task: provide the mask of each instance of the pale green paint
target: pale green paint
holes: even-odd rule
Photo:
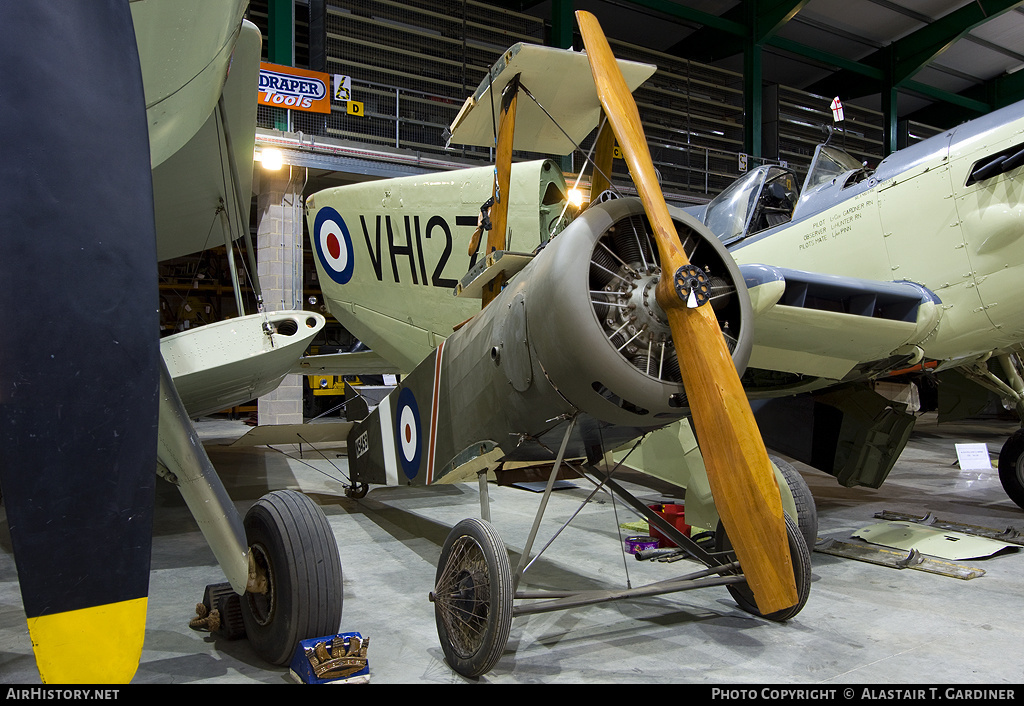
[[[448,281],[457,281],[470,269],[468,246],[482,205],[492,194],[494,171],[490,166],[422,176],[342,186],[320,192],[307,199],[307,217],[312,238],[317,210],[328,205],[338,211],[348,227],[356,257],[351,281],[342,286],[332,281],[317,259],[318,281],[332,314],[358,339],[406,372],[410,371],[453,331],[453,327],[480,310],[480,300],[455,298],[452,289],[422,283],[424,271],[431,282],[435,271]],[[513,251],[530,252],[539,245],[560,213],[565,201],[543,204],[550,183],[564,196],[566,186],[561,173],[550,160],[513,164],[509,198],[508,230]],[[413,235],[418,221],[424,253],[422,266],[415,255],[415,284],[408,256],[398,255],[393,269],[387,238],[387,219],[390,218],[396,247],[407,245],[406,217]],[[441,262],[447,242],[442,228],[436,227],[427,238],[426,227],[433,216],[441,216],[453,236],[447,261]],[[382,280],[377,280],[367,241],[376,249],[378,221],[380,225],[380,263]],[[457,215],[470,219],[473,225],[456,225]]]

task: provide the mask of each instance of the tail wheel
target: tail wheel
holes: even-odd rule
[[[513,590],[510,564],[507,552],[497,533],[488,522],[471,518],[456,524],[445,541],[438,564],[434,591],[431,596],[435,606],[435,616],[439,639],[449,665],[457,672],[467,677],[477,677],[489,671],[499,659],[508,639],[512,620]]]
[[[741,609],[747,612],[777,622],[785,621],[797,615],[802,609],[808,597],[811,583],[811,561],[809,551],[796,522],[786,514],[784,516],[785,523],[796,583],[798,599],[796,604],[788,608],[765,615],[758,610],[752,591],[746,583],[728,585],[727,588]],[[716,551],[732,551],[732,545],[722,524],[719,522],[715,537]]]
[[[242,599],[242,616],[248,638],[257,654],[268,662],[280,665],[287,664],[300,640],[337,634],[340,625],[343,601],[342,570],[336,541],[322,509],[306,496],[294,491],[274,491],[259,499],[245,515],[244,524],[251,562],[266,579],[266,592],[247,592]]]
[[[998,470],[1000,481],[1009,498],[1020,507],[1024,509],[1024,428],[1013,433],[1004,444],[1000,452],[998,463]]]

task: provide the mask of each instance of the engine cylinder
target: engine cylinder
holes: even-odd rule
[[[654,285],[660,277],[657,253],[639,200],[631,197],[592,205],[542,249],[478,315],[446,340],[439,387],[447,392],[439,404],[437,466],[481,454],[480,448],[501,447],[505,460],[540,460],[554,457],[570,416],[576,418],[566,457],[580,457],[598,449],[612,449],[642,434],[688,415],[689,411],[671,335],[664,313],[654,299]],[[733,359],[742,371],[750,352],[749,298],[737,268],[727,251],[700,223],[680,211],[672,214],[687,254],[722,290],[706,306],[714,306],[722,328],[731,332]],[[433,364],[421,374],[433,383],[435,372]],[[412,384],[422,371],[418,368],[410,379]]]
[[[535,359],[550,383],[573,405],[603,422],[633,426],[659,426],[686,415],[688,408],[667,318],[653,295],[661,274],[656,245],[639,198],[620,198],[591,206],[544,249],[532,265],[526,294],[526,325]],[[722,244],[701,223],[682,211],[674,210],[673,219],[688,259],[710,278],[712,290],[709,306],[713,307],[739,372],[745,368],[751,349],[749,298],[737,266]]]

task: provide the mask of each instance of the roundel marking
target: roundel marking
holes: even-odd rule
[[[416,477],[420,468],[422,456],[422,430],[418,408],[414,394],[410,388],[403,388],[399,395],[396,411],[395,422],[399,444],[399,456],[403,471],[410,480]]]
[[[354,257],[352,242],[347,226],[338,212],[330,207],[323,207],[317,213],[314,223],[314,235],[313,240],[317,255],[327,274],[337,284],[347,284],[353,275]]]

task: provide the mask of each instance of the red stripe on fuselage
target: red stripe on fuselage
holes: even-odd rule
[[[442,357],[444,341],[442,341],[437,348],[436,352],[435,367],[435,373],[431,406],[431,416],[428,451],[427,466],[427,484],[431,484],[434,480],[434,463],[440,388],[440,377],[442,365]]]

